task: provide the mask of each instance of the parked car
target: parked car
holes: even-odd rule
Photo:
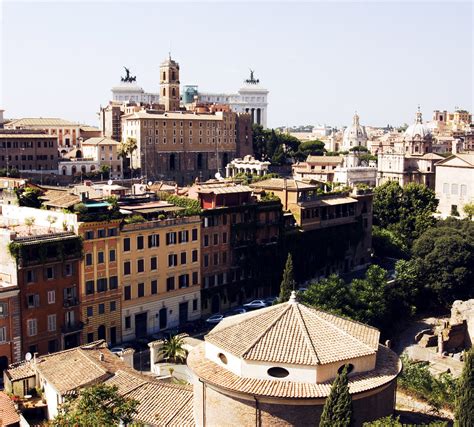
[[[254,300],[249,303],[244,304],[243,306],[244,308],[253,309],[258,309],[267,307],[269,305],[263,300]]]
[[[206,323],[211,324],[217,324],[224,319],[224,315],[220,314],[215,314],[206,319]]]
[[[120,353],[121,353],[126,350],[126,347],[121,346],[118,346],[110,348],[110,351],[115,354],[118,355]]]
[[[266,306],[270,306],[273,305],[276,300],[278,300],[278,297],[274,296],[273,297],[269,297],[264,300],[264,302],[268,305]]]
[[[243,314],[247,312],[248,311],[244,308],[242,307],[237,307],[229,310],[225,313],[225,317],[241,314]]]

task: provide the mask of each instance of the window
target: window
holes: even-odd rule
[[[173,267],[178,265],[178,259],[176,254],[169,254],[168,259],[168,265],[169,267]]]
[[[105,229],[99,229],[98,231],[97,229],[98,238],[105,238],[106,236]]]
[[[194,228],[193,230],[192,228],[192,241],[197,241],[198,239],[198,229]]]
[[[197,262],[198,260],[198,250],[193,250],[192,253],[192,262]]]
[[[64,275],[67,276],[71,276],[73,271],[72,264],[68,263],[64,265]]]
[[[210,236],[206,235],[204,237],[204,247],[208,247],[209,245],[209,237]]]
[[[144,272],[144,260],[142,259],[138,260],[137,261],[137,272],[139,273]]]
[[[180,259],[181,265],[186,264],[187,260],[186,261],[187,255],[186,257],[186,252],[181,252]]]
[[[4,317],[8,315],[8,307],[7,303],[0,303],[0,317]]]
[[[94,281],[92,280],[88,280],[90,281],[86,281],[86,295],[89,295],[94,293]]]
[[[219,265],[219,254],[217,253],[215,253],[213,257],[213,261],[214,265]]]
[[[31,295],[27,295],[27,304],[28,308],[32,308],[39,307],[40,303],[39,296],[38,294],[29,294]]]
[[[86,256],[86,266],[89,266],[93,264],[93,260],[92,255],[91,253],[87,253]]]
[[[27,326],[28,336],[36,336],[37,334],[37,320],[35,319],[28,319],[27,322]]]
[[[144,297],[145,292],[144,287],[144,283],[138,283],[138,297],[141,298],[139,297]]]
[[[1,329],[0,327],[0,342],[2,342],[2,343],[6,341],[7,341],[6,331],[6,327],[2,327]]]
[[[222,236],[222,243],[225,244],[227,243],[227,234],[225,231]]]
[[[98,251],[98,264],[100,264],[104,263],[104,252],[100,251],[99,253]]]
[[[131,318],[130,316],[126,316],[125,319],[125,329],[131,329]]]
[[[54,279],[54,268],[52,267],[47,267],[46,270],[46,276],[48,280],[50,280]]]
[[[227,252],[222,252],[222,263],[225,264],[227,263]]]
[[[109,228],[108,231],[108,237],[112,237],[117,236],[117,228]],[[110,148],[112,148],[111,146]]]
[[[116,251],[115,249],[111,249],[110,251],[109,249],[109,262],[115,262],[116,260]]]
[[[130,275],[131,273],[131,265],[130,261],[125,261],[124,264],[124,275]]]
[[[47,292],[47,298],[48,304],[54,304],[55,302],[55,290],[51,290]]]
[[[451,194],[456,195],[458,194],[458,184],[452,184],[451,187]]]
[[[142,236],[137,236],[137,250],[143,250],[144,248],[144,237]]]
[[[124,300],[130,300],[131,298],[131,287],[129,286],[125,286],[124,289]]]
[[[103,292],[107,291],[107,278],[101,278],[97,280],[97,292]]]
[[[94,333],[92,332],[90,333],[88,333],[87,336],[87,342],[90,343],[94,341]]]
[[[48,332],[52,332],[56,331],[56,314],[52,314],[47,316],[47,328]]]
[[[86,310],[87,314],[87,317],[92,317],[93,315],[93,306],[88,306]]]
[[[150,248],[154,247],[158,247],[159,245],[159,236],[158,234],[154,234],[149,236],[148,237],[148,247]]]
[[[198,283],[198,272],[193,272],[192,275],[192,285],[197,285]]]
[[[208,267],[209,265],[209,257],[206,253],[206,255],[204,255],[204,267]]]
[[[222,353],[218,353],[218,357],[223,364],[227,364],[228,362],[227,357]]]
[[[105,312],[105,305],[104,303],[100,303],[99,305],[98,303],[98,314],[104,314]]]
[[[124,238],[123,243],[123,248],[124,252],[126,252],[130,251],[130,238]]]
[[[179,243],[185,243],[189,241],[189,231],[186,230],[184,231],[179,232]]]
[[[158,293],[157,280],[152,280],[151,283],[151,294],[153,295]]]
[[[94,239],[94,231],[92,230],[90,230],[85,232],[85,240],[89,240]]]
[[[218,245],[218,234],[216,234],[218,233],[214,234],[213,239],[213,243],[214,245]]]
[[[347,374],[351,373],[353,371],[354,367],[354,365],[352,364],[346,364],[348,365],[343,365],[339,367],[338,372],[338,374],[341,374],[346,366],[347,366]]]
[[[27,273],[27,283],[31,283],[35,282],[35,274],[34,270],[28,270]]]
[[[173,277],[168,277],[167,280],[167,291],[170,291],[175,289],[175,278]]]
[[[176,244],[176,232],[170,232],[166,234],[166,243],[167,245]]]
[[[110,311],[111,312],[116,311],[116,301],[111,301],[109,305]]]
[[[189,274],[182,274],[184,275],[180,275],[179,278],[178,283],[179,281],[179,288],[185,288],[189,286]]]
[[[467,186],[465,184],[461,184],[460,189],[460,195],[462,196],[466,196],[467,194]]]
[[[157,257],[151,257],[150,262],[150,270],[153,270],[151,271],[157,270]]]
[[[198,308],[198,299],[193,299],[192,306],[193,311],[196,311]]]

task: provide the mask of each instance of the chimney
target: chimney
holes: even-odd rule
[[[103,353],[101,351],[99,354],[99,361],[103,362],[105,358]]]

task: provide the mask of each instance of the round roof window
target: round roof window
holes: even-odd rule
[[[284,378],[288,376],[289,375],[289,371],[287,369],[280,367],[271,367],[273,368],[269,368],[267,372],[269,376],[277,378]]]
[[[222,363],[227,364],[228,362],[227,357],[222,353],[218,353],[218,357]]]
[[[354,367],[354,365],[352,364],[346,364],[348,365],[343,365],[339,367],[338,372],[338,374],[341,374],[345,366],[347,366],[347,374],[351,373],[353,371]]]

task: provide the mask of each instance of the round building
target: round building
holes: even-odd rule
[[[289,301],[260,310],[226,318],[205,337],[205,342],[192,350],[188,357],[188,365],[194,376],[194,418],[197,426],[223,426],[318,425],[333,380],[345,364],[349,365],[349,389],[352,396],[354,425],[359,427],[364,422],[392,414],[395,406],[396,379],[401,369],[401,362],[394,352],[379,343],[379,331],[369,326],[324,312],[297,302],[294,293]]]
[[[358,114],[356,112],[353,117],[353,121],[351,126],[347,127],[344,131],[342,144],[341,151],[348,151],[352,148],[360,146],[367,147],[367,143],[368,139],[365,127],[360,125],[359,118]]]

